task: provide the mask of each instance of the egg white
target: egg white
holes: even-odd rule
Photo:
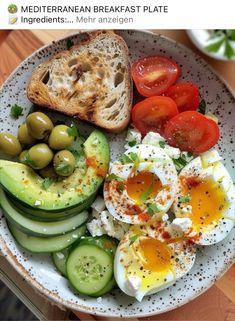
[[[196,250],[192,243],[183,238],[178,235],[176,240],[171,234],[172,239],[170,241],[164,237],[164,233],[170,233],[171,231],[170,224],[151,220],[152,221],[143,226],[133,226],[121,241],[117,249],[114,262],[114,274],[118,285],[121,290],[128,295],[135,297],[138,301],[142,300],[144,296],[155,293],[168,287],[175,283],[175,281],[185,275],[192,267],[195,261],[196,255]],[[153,271],[143,268],[144,258],[139,250],[140,241],[149,238],[156,239],[166,244],[171,252],[171,267],[162,271]],[[138,284],[137,288],[130,287],[129,280],[137,278]]]
[[[235,189],[231,178],[227,170],[220,161],[221,159],[217,151],[213,150],[200,155],[188,164],[185,167],[180,173],[179,178],[184,177],[190,177],[195,176],[202,180],[208,179],[217,184],[224,195],[224,204],[226,204],[221,217],[218,221],[212,222],[209,225],[201,227],[199,232],[192,224],[191,236],[193,236],[193,240],[196,244],[203,245],[209,245],[217,243],[223,240],[229,233],[234,226],[235,216]],[[180,183],[179,184],[179,190],[173,208],[176,217],[190,217],[190,213],[186,213],[182,210],[184,206],[179,201],[183,195]]]
[[[155,174],[159,179],[161,181],[162,187],[154,199],[148,201],[156,204],[160,212],[164,213],[169,210],[174,200],[177,190],[177,186],[178,182],[176,169],[172,160],[161,148],[155,146],[140,144],[128,149],[125,153],[125,155],[130,155],[134,153],[138,155],[138,161],[135,163],[122,164],[118,161],[110,164],[109,174],[114,174],[120,178],[123,182],[127,181],[129,175],[133,175],[133,169],[137,172],[146,171]],[[104,189],[104,198],[107,209],[115,219],[131,224],[142,224],[143,222],[138,216],[134,208],[135,202],[128,194],[126,188],[124,188],[121,194],[117,189],[117,182],[114,180],[110,182],[105,182]],[[147,203],[139,205],[143,213],[147,213]]]

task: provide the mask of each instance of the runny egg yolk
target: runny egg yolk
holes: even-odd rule
[[[166,272],[170,270],[171,268],[171,256],[172,254],[170,249],[167,245],[167,244],[160,241],[156,239],[151,238],[147,238],[140,241],[140,249],[142,253],[141,253],[144,260],[144,264],[143,265],[146,270],[149,270],[153,272]]]
[[[221,188],[218,182],[215,182],[211,180],[204,180],[198,181],[191,178],[190,179],[187,185],[187,189],[186,193],[190,195],[190,199],[188,204],[192,206],[192,213],[189,217],[191,218],[193,225],[196,229],[201,229],[213,223],[217,223],[219,219],[223,217],[223,212],[227,206],[226,201],[226,196],[224,192]]]
[[[144,195],[144,199],[151,198],[155,198],[160,189],[162,185],[161,182],[158,177],[154,174],[150,172],[146,171],[140,171],[135,175],[131,175],[129,176],[126,184],[127,192],[130,198],[132,198],[137,204],[141,204],[142,202],[143,197]]]

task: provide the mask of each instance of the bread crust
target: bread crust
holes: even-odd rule
[[[62,51],[51,58],[47,61],[37,66],[32,74],[27,87],[27,96],[30,101],[40,106],[63,113],[67,115],[87,121],[107,130],[114,133],[118,133],[125,129],[129,122],[132,103],[132,83],[129,58],[128,57],[128,48],[123,39],[112,31],[108,30],[100,30],[83,34],[84,38],[80,43],[74,46],[69,50]]]

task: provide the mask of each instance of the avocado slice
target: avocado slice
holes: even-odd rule
[[[20,201],[32,207],[48,211],[56,211],[66,209],[75,206],[81,205],[80,210],[83,210],[82,203],[86,208],[87,204],[87,200],[91,198],[96,193],[104,178],[108,170],[109,164],[109,144],[104,134],[97,130],[94,130],[87,139],[84,144],[84,152],[86,167],[86,171],[76,168],[72,175],[69,176],[60,181],[52,183],[46,191],[42,185],[43,179],[32,169],[28,166],[20,163],[3,160],[0,160],[0,183],[5,190]]]

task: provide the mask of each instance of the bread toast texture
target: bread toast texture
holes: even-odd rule
[[[123,39],[112,31],[104,30],[106,31],[95,31],[87,33],[87,37],[69,50],[64,51],[57,54],[47,61],[36,67],[31,76],[27,89],[27,95],[30,101],[42,107],[45,107],[92,123],[111,132],[117,133],[122,131],[128,125],[132,103],[132,84],[130,68],[130,64],[128,58],[128,49],[126,44]]]

